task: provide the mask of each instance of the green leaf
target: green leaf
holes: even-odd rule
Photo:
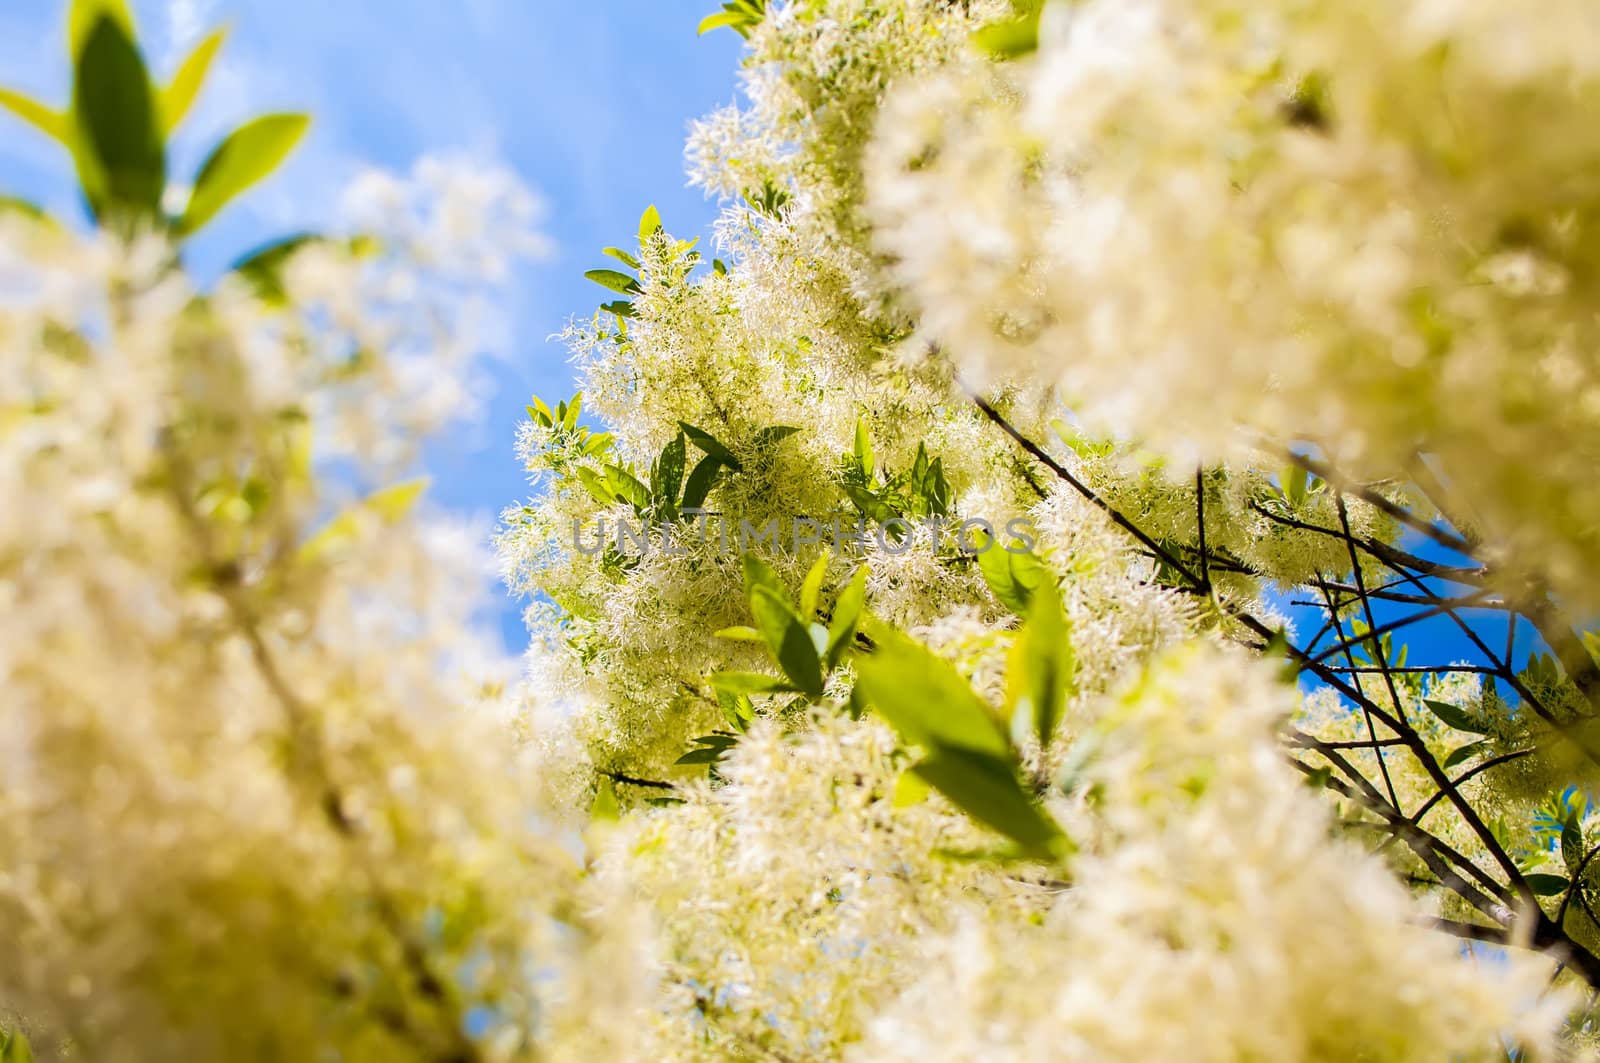
[[[1029,54],[1037,49],[1040,16],[1044,0],[1031,0],[1028,11],[1020,17],[990,24],[973,33],[973,40],[977,47],[994,58],[1005,60]]]
[[[751,607],[756,627],[763,635],[771,652],[783,671],[795,687],[815,700],[823,693],[823,678],[818,655],[806,625],[779,593],[769,587],[757,587],[751,595]]]
[[[748,38],[752,29],[762,21],[765,13],[765,0],[729,0],[722,5],[722,10],[707,16],[699,23],[697,34],[702,35],[715,29],[726,26],[736,31],[741,37]]]
[[[666,499],[672,507],[676,507],[683,481],[686,443],[684,435],[680,432],[664,448],[659,459],[658,468],[660,484]]]
[[[624,294],[633,295],[640,294],[643,290],[637,280],[633,277],[615,270],[607,269],[593,269],[584,272],[584,277],[613,291]]]
[[[1002,547],[998,541],[980,533],[981,538],[976,542],[978,565],[987,585],[998,601],[1019,616],[1027,616],[1033,591],[1046,581],[1048,574],[1044,567],[1031,552],[1012,552]]]
[[[781,594],[783,586],[775,570],[764,559],[753,553],[746,553],[741,560],[745,587],[747,595],[753,601],[756,589],[765,587]]]
[[[864,480],[870,483],[874,474],[874,456],[868,428],[864,418],[858,417],[855,427],[853,453],[858,468]]]
[[[161,91],[160,100],[163,133],[168,135],[177,128],[189,111],[202,88],[211,66],[226,37],[226,30],[218,29],[203,39],[182,62],[168,85]]]
[[[34,220],[47,220],[48,216],[45,210],[37,204],[33,202],[20,197],[7,194],[0,194],[0,215],[9,214],[20,214]]]
[[[590,816],[591,821],[604,822],[616,822],[620,817],[620,809],[613,782],[610,778],[602,776],[597,785],[595,797],[591,807]]]
[[[636,271],[641,268],[641,263],[635,257],[619,248],[613,247],[602,248],[602,253],[618,260]]]
[[[663,228],[659,212],[653,203],[645,209],[640,218],[638,229],[638,237],[641,245],[647,242],[652,236]]]
[[[429,484],[428,478],[419,478],[390,485],[375,492],[332,519],[325,527],[310,538],[299,548],[298,557],[302,560],[314,560],[322,558],[351,544],[359,534],[364,514],[374,514],[384,523],[390,525],[399,523],[410,512]]]
[[[1308,496],[1309,473],[1302,465],[1290,463],[1280,475],[1284,495],[1291,508],[1299,508]]]
[[[646,486],[620,465],[610,464],[604,467],[607,485],[613,494],[639,509],[647,507],[650,502],[650,495]]]
[[[1075,688],[1076,661],[1066,621],[1056,589],[1047,582],[1033,594],[1027,622],[1015,638],[1009,656],[1007,672],[1007,700],[1013,713],[1014,725],[1031,729],[1042,747],[1048,747],[1067,700]]]
[[[287,292],[283,283],[283,269],[298,250],[320,239],[316,234],[301,233],[272,242],[246,254],[233,264],[231,271],[247,281],[263,301],[275,305],[283,305],[287,300]]]
[[[1041,854],[1057,852],[1064,848],[1065,839],[1060,830],[1030,798],[1023,789],[1008,758],[987,755],[960,747],[940,747],[911,769],[914,774],[938,790],[968,815],[1018,843],[1026,850]]]
[[[706,455],[716,458],[722,463],[734,471],[742,471],[742,466],[732,451],[709,433],[685,422],[679,421],[679,426],[691,442]]]
[[[1569,873],[1574,873],[1582,860],[1585,848],[1582,828],[1579,819],[1579,811],[1573,808],[1563,823],[1560,839],[1560,849]]]
[[[690,751],[681,756],[674,761],[674,765],[708,765],[717,763],[726,755],[727,747],[702,747]]]
[[[788,437],[797,433],[801,430],[795,426],[776,425],[766,427],[757,432],[755,439],[755,446],[758,451],[763,451],[769,449]]]
[[[1483,741],[1479,741],[1466,744],[1454,750],[1448,755],[1443,764],[1444,768],[1449,769],[1466,762],[1489,748],[1490,743]]]
[[[28,1038],[20,1031],[7,1032],[0,1029],[0,1063],[33,1063],[35,1058]]]
[[[863,565],[856,570],[850,581],[840,593],[833,609],[826,650],[826,660],[828,668],[836,667],[853,640],[860,618],[865,598],[867,567]]]
[[[745,733],[754,717],[754,708],[749,696],[745,694],[733,694],[717,688],[716,693],[717,701],[725,719],[734,730],[740,733]]]
[[[699,461],[691,472],[684,487],[681,507],[686,510],[701,508],[724,462],[716,456],[706,456]]]
[[[1490,733],[1486,725],[1476,720],[1461,708],[1442,701],[1424,699],[1425,706],[1440,720],[1448,726],[1459,731],[1483,735]]]
[[[931,789],[926,780],[916,774],[914,769],[908,769],[897,777],[891,800],[892,807],[897,808],[910,807],[921,803],[930,795]]]
[[[697,35],[701,35],[719,28],[728,27],[738,29],[743,26],[743,18],[735,12],[717,12],[703,18],[697,28]]]
[[[773,693],[792,692],[796,689],[778,678],[759,673],[732,671],[712,672],[708,679],[716,691],[737,697]]]
[[[205,225],[232,200],[248,188],[269,176],[295,148],[309,127],[310,117],[303,114],[271,114],[254,119],[230,134],[211,154],[199,171],[189,203],[177,228],[181,235],[193,234]]]
[[[582,396],[581,391],[574,394],[573,398],[566,405],[566,409],[562,421],[562,427],[569,433],[576,430],[581,410]]]
[[[1565,892],[1569,886],[1568,880],[1560,876],[1546,873],[1532,873],[1524,877],[1533,892],[1539,896],[1550,896],[1559,895]]]
[[[902,633],[890,630],[877,637],[874,652],[858,656],[856,694],[885,717],[907,743],[933,749],[957,748],[1007,760],[1011,755],[1009,740],[992,713],[954,666]]]
[[[580,483],[586,491],[594,500],[602,505],[609,505],[617,501],[617,496],[610,488],[604,479],[589,468],[580,465],[574,467],[574,471]]]
[[[765,642],[764,635],[753,627],[740,625],[724,628],[714,632],[714,637],[736,641],[755,642]]]
[[[19,213],[37,221],[49,221],[48,216],[44,210],[36,204],[18,197],[0,194],[0,214],[11,213]]]
[[[611,313],[622,318],[632,319],[637,317],[632,302],[625,300],[615,300],[600,305],[600,310]]]
[[[808,622],[816,615],[817,604],[823,581],[832,558],[831,550],[825,549],[808,572],[802,584],[799,595],[798,608],[799,615]]]
[[[0,105],[48,136],[60,143],[70,147],[71,139],[70,115],[57,111],[43,103],[15,90],[0,88]]]
[[[137,40],[136,28],[126,0],[72,0],[68,13],[67,39],[70,57],[76,65],[95,26],[102,17],[111,19],[129,41]]]
[[[128,209],[137,214],[157,215],[165,183],[165,156],[154,95],[144,64],[124,25],[112,16],[102,15],[87,34],[75,69],[72,111],[79,177],[93,213],[100,219],[108,209]]]
[[[375,492],[365,500],[365,506],[390,523],[397,522],[407,515],[426,490],[430,482],[428,478],[424,477],[391,485]]]

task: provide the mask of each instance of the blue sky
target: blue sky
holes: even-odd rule
[[[554,255],[520,269],[511,293],[512,342],[506,359],[491,363],[492,394],[481,421],[434,443],[427,459],[433,503],[476,517],[488,534],[495,513],[529,490],[512,452],[515,427],[531,394],[564,398],[573,388],[565,350],[550,338],[573,314],[585,314],[609,295],[581,277],[582,270],[605,264],[599,248],[625,241],[645,206],[656,202],[669,229],[685,237],[706,231],[715,207],[684,182],[682,148],[689,121],[734,98],[740,40],[726,29],[697,39],[694,27],[716,0],[132,0],[148,59],[163,80],[192,42],[217,24],[231,26],[229,41],[203,97],[173,146],[173,173],[192,173],[217,139],[241,121],[265,110],[305,110],[316,118],[308,139],[283,171],[219,218],[196,243],[193,260],[203,272],[274,236],[328,225],[345,181],[368,164],[404,172],[423,154],[464,156],[509,166],[547,201],[545,231],[556,243]],[[0,0],[0,82],[58,103],[68,95],[68,68],[63,33],[65,0]],[[77,212],[71,166],[58,148],[10,117],[0,117],[0,191],[27,196],[68,217]],[[525,645],[518,605],[495,587],[508,649]]]

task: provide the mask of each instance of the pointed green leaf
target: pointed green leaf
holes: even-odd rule
[[[815,615],[822,584],[832,557],[830,550],[825,549],[808,572],[802,584],[799,596],[798,610],[800,617],[808,622]]]
[[[573,468],[580,483],[586,491],[594,500],[602,505],[609,505],[618,500],[618,496],[610,488],[606,481],[592,470],[580,465]]]
[[[782,594],[782,583],[773,567],[755,553],[746,553],[741,560],[746,594],[753,600],[756,590],[765,587]]]
[[[1041,563],[1029,552],[1010,552],[997,541],[981,533],[976,545],[979,551],[977,557],[980,570],[990,590],[1000,602],[1018,616],[1027,616],[1033,591],[1045,581],[1048,574]]]
[[[1038,48],[1039,10],[1043,5],[1041,0],[1031,12],[1021,17],[995,23],[983,27],[974,33],[973,41],[980,50],[997,59],[1011,59],[1032,53]]]
[[[709,746],[692,750],[676,759],[673,764],[680,766],[695,765],[709,765],[714,764],[721,760],[728,750]]]
[[[681,507],[686,510],[697,509],[702,507],[720,469],[724,463],[717,456],[706,456],[699,461],[691,472],[684,487]]]
[[[703,18],[697,28],[697,35],[703,35],[718,28],[726,27],[737,28],[743,25],[743,18],[738,13],[724,11],[714,13]]]
[[[112,16],[101,15],[88,32],[75,69],[72,112],[79,178],[96,218],[102,217],[108,208],[130,210],[136,214],[157,214],[165,184],[165,155],[154,95],[144,64],[124,25]]]
[[[1452,751],[1447,757],[1443,764],[1444,768],[1449,769],[1466,762],[1489,748],[1489,743],[1485,741],[1479,741],[1466,744]]]
[[[602,249],[602,253],[618,260],[636,271],[641,268],[641,263],[632,255],[617,247],[607,247]]]
[[[34,1063],[35,1057],[28,1038],[19,1030],[8,1032],[0,1030],[0,1063]]]
[[[864,418],[858,417],[856,422],[853,447],[853,454],[858,468],[864,479],[870,483],[874,474],[874,456],[868,427]]]
[[[721,629],[715,632],[713,637],[737,641],[754,642],[764,642],[765,640],[761,632],[752,627],[740,625]]]
[[[11,213],[18,213],[37,221],[49,221],[48,216],[44,210],[36,204],[18,197],[0,194],[0,214]]]
[[[137,40],[136,28],[126,0],[72,0],[68,13],[67,39],[70,59],[77,63],[90,36],[100,18],[107,17],[117,24],[128,41]]]
[[[959,747],[940,747],[911,769],[916,775],[935,788],[968,815],[1018,843],[1026,850],[1043,855],[1059,850],[1066,842],[1060,830],[1024,791],[1008,758],[987,755]]]
[[[1434,715],[1448,726],[1456,730],[1476,734],[1485,735],[1489,733],[1489,728],[1484,724],[1476,720],[1463,709],[1445,702],[1424,698],[1424,704]]]
[[[613,781],[608,777],[602,776],[597,786],[594,800],[591,806],[590,819],[596,822],[616,822],[620,817],[620,808],[617,798]]]
[[[916,774],[914,769],[908,769],[897,777],[891,800],[892,807],[897,808],[911,807],[921,803],[930,795],[931,789],[926,780]]]
[[[734,694],[722,689],[716,689],[717,702],[724,718],[734,730],[742,734],[746,732],[749,724],[754,717],[754,708],[748,694]]]
[[[14,90],[0,88],[0,105],[59,143],[70,147],[70,120],[68,115],[57,111],[43,103]]]
[[[791,692],[796,689],[780,679],[760,673],[733,671],[719,671],[711,674],[708,679],[716,691],[733,696],[746,696],[760,694]]]
[[[623,294],[634,295],[641,293],[643,289],[635,278],[621,272],[609,269],[593,269],[584,272],[583,276],[588,279],[609,289]]]
[[[787,677],[798,689],[814,699],[821,696],[823,689],[823,678],[818,654],[805,624],[779,593],[768,587],[757,587],[751,596],[751,607],[756,627],[764,637],[770,651]]]
[[[309,561],[320,559],[346,547],[354,541],[360,532],[364,515],[374,514],[386,525],[398,524],[409,513],[428,486],[428,478],[419,478],[394,484],[376,491],[332,519],[319,531],[302,544],[297,555],[300,560]]]
[[[658,470],[662,490],[666,500],[671,506],[676,507],[683,479],[686,446],[684,436],[680,431],[664,449],[659,459]]]
[[[271,114],[252,120],[228,136],[213,152],[200,169],[190,201],[178,226],[179,234],[193,234],[206,224],[232,200],[248,188],[270,175],[292,151],[306,132],[311,119],[305,114]]]
[[[650,237],[662,229],[661,219],[657,208],[652,204],[645,209],[640,218],[638,229],[638,237],[641,244],[646,243]]]
[[[733,452],[709,433],[685,422],[679,421],[679,426],[691,442],[706,455],[719,459],[721,463],[736,471],[742,471],[742,467]]]
[[[754,442],[757,450],[761,451],[769,449],[788,437],[797,433],[801,430],[795,426],[776,425],[766,427],[757,432]]]
[[[1564,893],[1569,887],[1569,881],[1561,876],[1545,873],[1535,873],[1524,876],[1533,893],[1539,896],[1555,896]]]
[[[650,504],[650,494],[648,489],[631,473],[620,465],[612,464],[605,466],[607,485],[613,494],[623,499],[636,508],[643,509]]]
[[[211,66],[226,37],[226,29],[220,29],[204,37],[182,62],[168,85],[161,91],[160,100],[163,134],[169,134],[178,127],[191,108],[205,82]]]
[[[886,718],[906,742],[933,749],[960,748],[1006,760],[1012,756],[1008,739],[989,708],[953,666],[901,632],[884,631],[873,652],[856,657],[857,694]]]
[[[852,642],[857,628],[865,598],[867,569],[864,565],[858,568],[835,602],[829,629],[826,653],[826,663],[830,669],[836,666]]]
[[[1574,873],[1582,861],[1585,849],[1583,833],[1578,812],[1575,808],[1564,821],[1560,837],[1560,847],[1564,861],[1570,873]]]
[[[1058,593],[1048,581],[1033,593],[1027,621],[1012,643],[1007,670],[1007,700],[1016,721],[1034,732],[1042,748],[1048,745],[1076,683],[1076,660]]]
[[[248,253],[233,264],[231,271],[247,281],[263,301],[275,305],[282,305],[289,298],[283,282],[283,269],[298,250],[320,239],[315,234],[301,233],[275,241]]]

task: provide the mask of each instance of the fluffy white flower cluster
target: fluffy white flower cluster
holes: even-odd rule
[[[1409,366],[1391,352],[1413,303],[1400,269],[1422,271],[1453,312],[1493,318],[1448,236],[1389,224],[1410,203],[1387,180],[1468,181],[1370,144],[1406,144],[1384,89],[1346,102],[1329,71],[1358,15],[1300,5],[1050,5],[1037,57],[996,64],[968,46],[972,31],[1008,7],[901,0],[805,0],[771,6],[750,32],[746,107],[715,114],[690,139],[695,181],[730,200],[715,231],[723,261],[708,272],[693,245],[645,224],[624,302],[568,333],[583,374],[584,408],[610,432],[604,448],[559,418],[535,418],[518,443],[542,496],[508,512],[501,556],[515,586],[549,596],[530,610],[537,707],[529,719],[549,790],[579,818],[590,803],[623,822],[601,845],[595,880],[641,895],[655,913],[662,992],[643,1024],[650,1058],[1441,1058],[1550,1050],[1572,999],[1552,991],[1552,962],[1460,945],[1423,928],[1432,911],[1487,939],[1512,918],[1502,884],[1488,914],[1462,903],[1403,845],[1387,846],[1387,868],[1359,845],[1393,826],[1356,800],[1319,802],[1273,737],[1297,699],[1212,643],[1233,635],[1255,645],[1284,623],[1262,582],[1348,594],[1336,581],[1378,575],[1401,522],[1434,512],[1392,480],[1358,498],[1282,466],[1282,442],[1312,439],[1359,474],[1394,472],[1421,449],[1457,477],[1510,475],[1521,447],[1456,474],[1471,428],[1447,366],[1489,355],[1465,326]],[[785,521],[866,503],[924,449],[941,460],[952,515],[1028,514],[1038,553],[1010,575],[1054,589],[1073,667],[1048,743],[1010,719],[1006,772],[1072,836],[1077,854],[1054,863],[1002,851],[943,795],[919,798],[916,742],[865,717],[849,654],[813,695],[758,693],[775,668],[740,564],[704,543],[633,559],[572,550],[572,531],[661,511],[661,472],[675,444],[731,457],[702,498],[722,518]],[[1534,830],[1537,804],[1561,778],[1529,713],[1467,746],[1424,699],[1508,715],[1487,684],[1360,671],[1356,641],[1338,661],[1358,694],[1414,723],[1415,745],[1376,741],[1346,701],[1319,694],[1293,722],[1307,743],[1326,742],[1491,883],[1506,867],[1438,789],[1438,765],[1459,756],[1508,759],[1458,787],[1501,834]],[[807,575],[820,551],[768,552],[776,595],[818,606],[812,642],[844,599],[835,589],[859,563],[872,622],[900,626],[957,668],[987,706],[1015,703],[1025,593],[920,535],[904,553],[868,548]],[[1290,284],[1276,264],[1293,241],[1337,243]],[[1355,86],[1411,45],[1388,41],[1348,67]],[[1516,851],[1517,874],[1559,870],[1549,849]],[[1058,466],[1025,465],[997,418]],[[1476,396],[1507,418],[1515,397],[1501,385]],[[741,705],[714,681],[716,672],[759,691]],[[951,368],[993,400],[981,413]],[[1264,220],[1298,213],[1292,240]],[[1396,869],[1418,883],[1421,907],[1396,880]],[[1242,458],[1195,474],[1196,458]],[[1075,475],[1101,504],[1062,483]]]
[[[449,409],[411,401],[424,370],[397,367],[386,355],[418,360],[429,339],[411,326],[455,305],[428,283],[409,311],[387,299],[402,255],[353,253],[332,242],[305,248],[286,264],[287,304],[264,303],[233,278],[213,295],[194,291],[162,241],[124,245],[7,214],[0,242],[0,730],[8,767],[0,791],[0,999],[25,1018],[41,1052],[57,1037],[92,1059],[295,1057],[331,1051],[346,1059],[480,1059],[489,1043],[506,1059],[532,1056],[537,1042],[603,1051],[611,1036],[586,1025],[629,1000],[622,982],[585,976],[583,963],[632,970],[626,914],[602,921],[603,897],[580,902],[579,866],[537,825],[527,766],[514,755],[498,685],[505,674],[473,632],[484,563],[462,530],[409,515],[419,487],[405,484],[356,497]],[[463,360],[448,350],[425,369],[440,392]],[[559,995],[527,975],[533,963],[563,976]]]
[[[971,905],[956,932],[929,943],[919,977],[871,1026],[871,1034],[852,1057],[871,1060],[1186,1059],[1204,1060],[1496,1059],[1504,1056],[1503,1036],[1516,1036],[1528,1051],[1542,1051],[1569,1000],[1544,992],[1551,973],[1543,961],[1496,956],[1481,963],[1467,962],[1449,941],[1404,923],[1415,918],[1409,897],[1384,867],[1352,844],[1331,839],[1326,807],[1285,763],[1271,734],[1292,700],[1258,665],[1192,646],[1163,659],[1099,719],[1080,786],[1091,799],[1077,814],[1097,842],[1071,864],[1072,882],[1036,929],[1010,927],[989,908]]]
[[[1261,438],[1314,443],[1358,473],[1390,476],[1425,456],[1437,465],[1465,522],[1483,532],[1506,566],[1516,559],[1590,606],[1600,591],[1588,572],[1600,508],[1592,474],[1600,410],[1593,275],[1600,250],[1593,113],[1600,98],[1600,25],[1584,0],[1545,4],[1535,17],[1517,0],[1388,3],[1136,2],[1046,3],[1037,54],[1012,63],[958,62],[893,95],[867,158],[869,212],[922,331],[978,380],[1018,378],[1051,385],[1096,430],[1130,434],[1184,461],[1236,457]]]

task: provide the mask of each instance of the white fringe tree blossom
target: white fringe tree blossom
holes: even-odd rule
[[[538,204],[511,175],[426,160],[408,177],[368,174],[349,193],[362,233],[270,244],[204,292],[182,270],[183,240],[291,150],[305,120],[273,115],[243,127],[174,205],[163,152],[217,40],[156,89],[119,0],[71,4],[75,91],[66,112],[8,93],[0,102],[73,151],[96,227],[86,236],[9,201],[0,212],[0,731],[9,755],[0,785],[0,1060],[56,1051],[69,1058],[809,1060],[1467,1060],[1592,1058],[1600,953],[1599,671],[1583,626],[1595,601],[1589,388],[1596,23],[1579,0],[1530,13],[1506,0],[1406,0],[1398,5],[1067,0],[731,0],[701,25],[744,36],[743,100],[694,127],[690,178],[723,203],[708,249],[650,210],[590,276],[609,301],[567,329],[582,395],[532,404],[515,444],[537,493],[506,511],[497,550],[508,585],[529,597],[527,679],[511,684],[475,632],[477,555],[467,531],[429,517],[404,469],[419,437],[470,407],[476,317],[515,257],[539,251]]]

